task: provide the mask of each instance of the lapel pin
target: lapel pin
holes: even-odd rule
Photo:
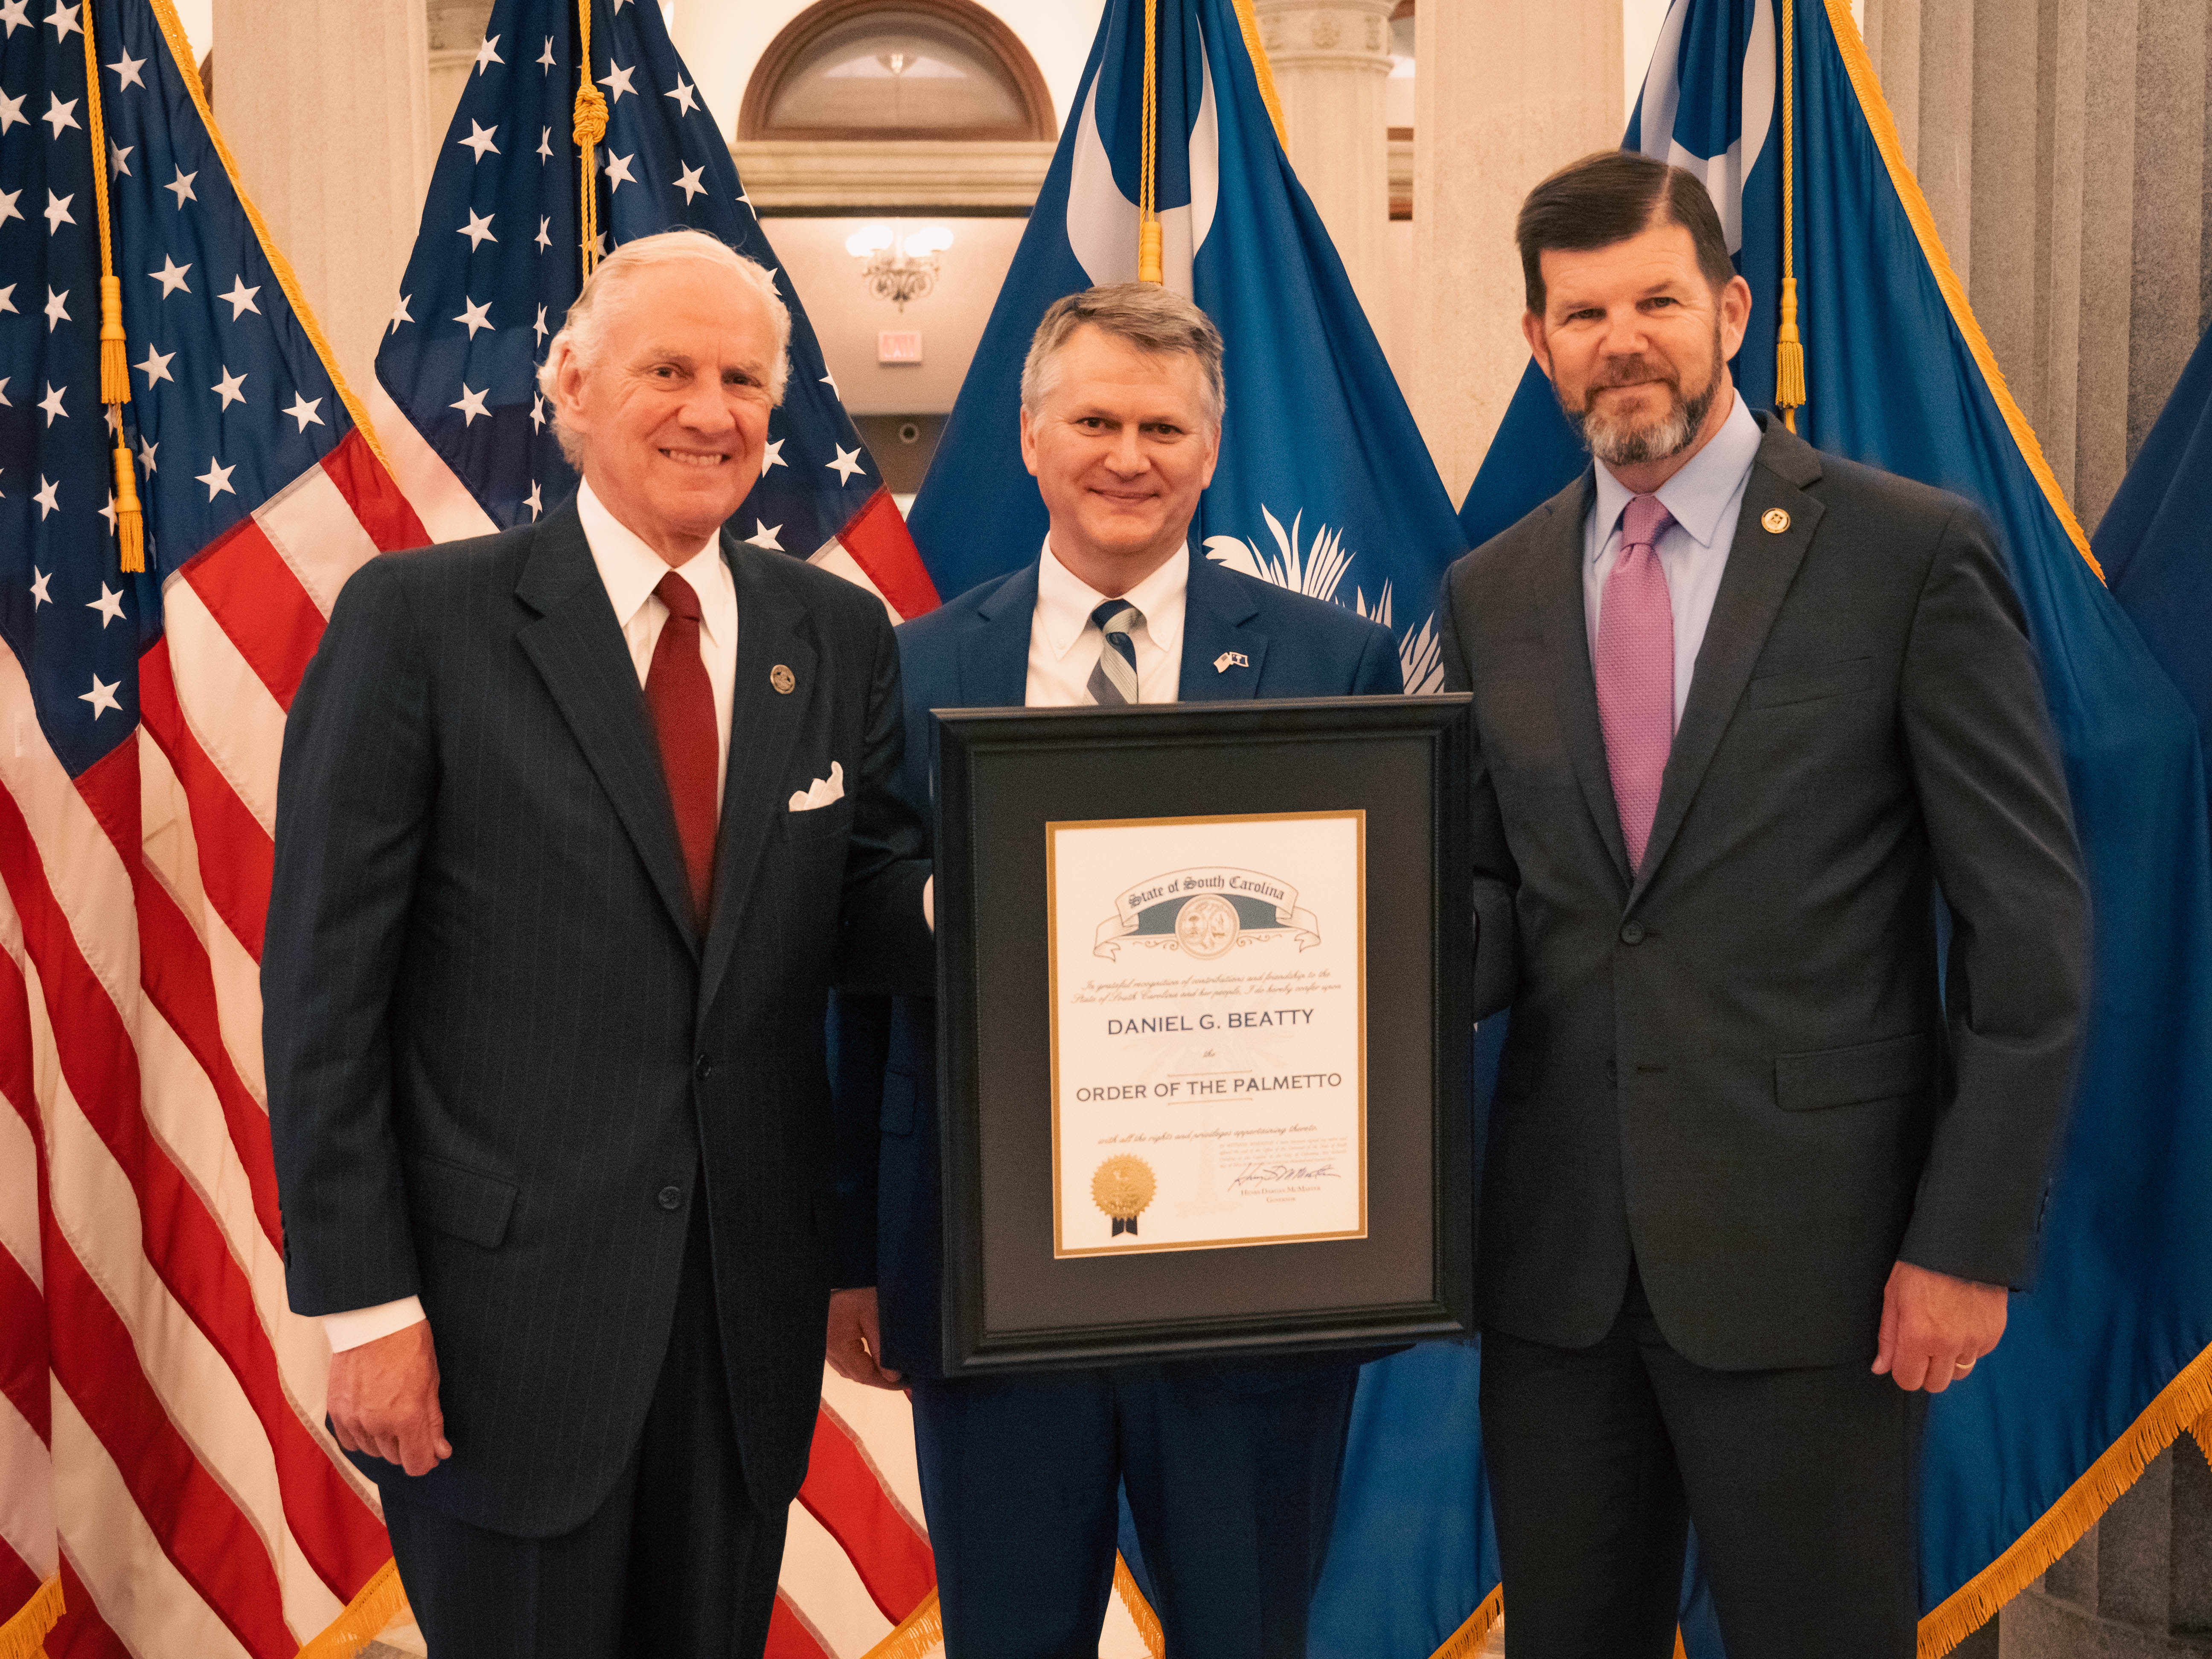
[[[777,664],[770,671],[769,678],[773,689],[780,694],[788,694],[793,690],[795,684],[795,677],[788,667],[781,664]]]
[[[1788,529],[1791,521],[1790,514],[1783,508],[1774,507],[1765,511],[1760,521],[1765,530],[1772,534],[1780,534]]]
[[[1218,672],[1224,672],[1231,666],[1249,667],[1249,659],[1243,653],[1224,652],[1216,659],[1213,665]]]

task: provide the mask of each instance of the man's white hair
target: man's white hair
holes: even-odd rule
[[[629,289],[647,270],[682,261],[694,261],[722,268],[757,293],[769,312],[776,345],[767,386],[771,406],[781,406],[787,379],[790,313],[777,292],[773,273],[707,233],[684,228],[625,242],[598,264],[553,337],[538,373],[538,387],[554,408],[555,433],[565,458],[581,471],[584,441],[560,420],[556,389],[560,374],[570,359],[586,366],[596,361],[603,341],[607,297]]]

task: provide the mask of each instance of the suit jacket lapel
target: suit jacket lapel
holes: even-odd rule
[[[732,570],[738,597],[738,649],[732,707],[730,746],[717,840],[713,907],[703,957],[700,1007],[710,1006],[732,953],[748,891],[771,827],[787,809],[791,757],[812,699],[824,694],[804,604],[771,580],[759,562],[778,556],[748,550],[725,532],[722,554]],[[861,756],[823,756],[822,764],[850,760],[844,780],[848,793],[860,788]],[[776,690],[775,669],[789,670],[789,692]]]
[[[536,667],[641,858],[672,920],[695,954],[700,944],[678,831],[660,761],[658,740],[629,653],[571,501],[542,520],[517,587],[518,596],[539,615],[516,636]]]
[[[1547,502],[1547,518],[1538,532],[1538,607],[1546,659],[1551,668],[1555,711],[1565,744],[1587,806],[1608,851],[1624,894],[1630,885],[1631,875],[1613,794],[1595,692],[1583,585],[1584,526],[1595,491],[1594,472],[1586,471],[1579,481]]]
[[[1749,476],[1730,552],[1696,662],[1691,689],[1668,758],[1645,856],[1629,899],[1631,908],[1648,886],[1677,834],[1726,731],[1822,515],[1823,505],[1802,488],[1821,476],[1816,451],[1773,422],[1766,433]],[[1776,532],[1765,528],[1765,515],[1778,508],[1788,515],[1786,528]]]
[[[1024,704],[1031,626],[1037,592],[1037,565],[1034,562],[1008,576],[976,604],[972,620],[973,633],[962,642],[957,657],[960,706],[973,708],[1016,708]]]
[[[1181,701],[1230,701],[1255,697],[1268,645],[1268,637],[1249,624],[1259,607],[1231,572],[1193,550],[1188,582],[1178,694]]]

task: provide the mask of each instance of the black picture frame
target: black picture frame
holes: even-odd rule
[[[1455,695],[1094,708],[939,710],[936,879],[942,1153],[946,1198],[944,1357],[948,1376],[1172,1358],[1378,1346],[1472,1334],[1474,1295],[1468,1066],[1473,947],[1468,842],[1470,698]],[[1054,1247],[1046,826],[1053,822],[1352,810],[1365,812],[1368,1230],[1362,1238],[1055,1259]]]

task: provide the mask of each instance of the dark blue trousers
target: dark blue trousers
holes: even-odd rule
[[[948,1659],[1094,1659],[1112,1587],[1120,1489],[1125,1486],[1172,1659],[1304,1659],[1308,1603],[1319,1579],[1334,1513],[1357,1365],[1299,1364],[1285,1386],[1254,1388],[1249,1369],[1188,1362],[1103,1368],[1040,1376],[918,1383],[912,1391],[923,1496],[938,1573]]]

